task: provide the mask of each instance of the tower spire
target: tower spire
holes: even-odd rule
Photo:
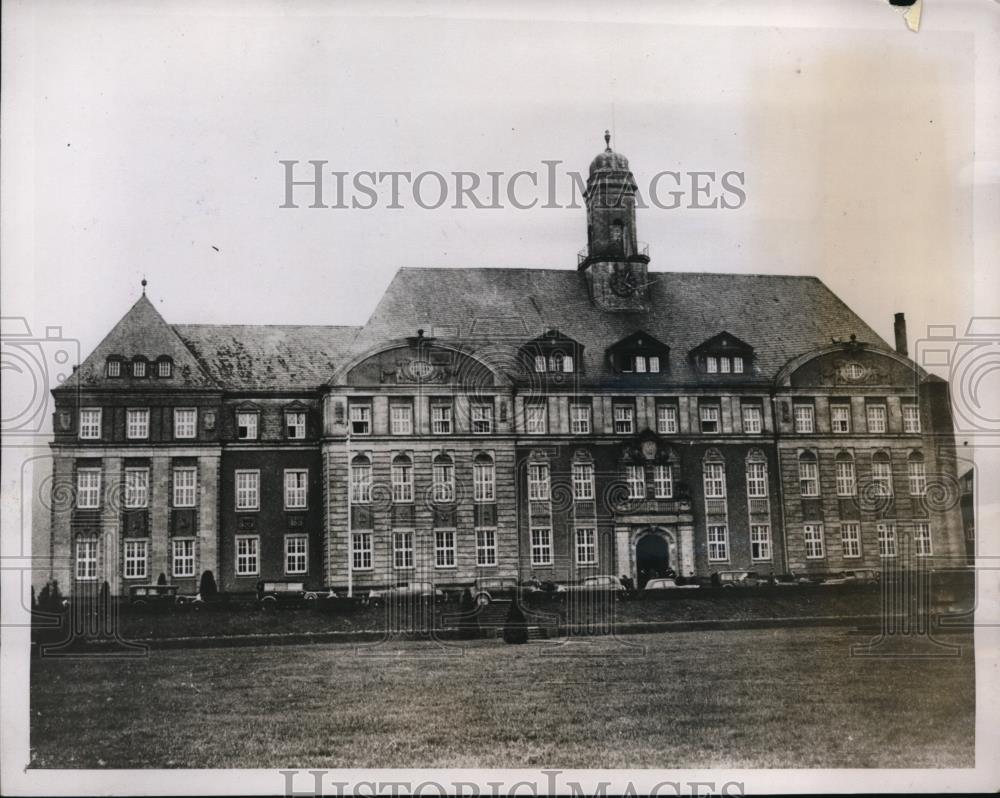
[[[610,144],[611,136],[610,131],[606,129],[605,131],[604,138],[606,143],[606,147],[605,152],[611,152]]]
[[[145,296],[146,292],[147,280],[145,276],[141,279],[141,281],[142,295]]]

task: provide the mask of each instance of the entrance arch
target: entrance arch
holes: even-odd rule
[[[641,590],[645,585],[651,578],[666,577],[671,568],[669,543],[665,537],[651,530],[637,540],[635,549],[637,582],[637,587]]]

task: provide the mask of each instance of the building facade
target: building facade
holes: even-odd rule
[[[635,183],[626,158],[607,147],[591,164],[586,194],[587,245],[571,269],[400,269],[367,323],[361,327],[170,325],[144,294],[67,381],[55,391],[51,551],[53,575],[75,586],[107,581],[115,594],[162,577],[192,593],[207,570],[224,592],[251,592],[260,579],[290,579],[351,592],[416,580],[454,588],[487,576],[565,581],[596,574],[628,575],[639,583],[656,574],[706,575],[725,570],[808,573],[879,567],[886,559],[957,557],[965,551],[960,507],[940,497],[957,484],[948,387],[907,358],[905,323],[897,313],[895,346],[891,347],[816,278],[651,271],[648,249],[636,238]]]

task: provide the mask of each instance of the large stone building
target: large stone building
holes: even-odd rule
[[[144,294],[65,384],[56,389],[51,551],[54,571],[67,562],[73,586],[107,580],[116,594],[162,575],[192,593],[203,571],[212,571],[222,591],[252,591],[259,579],[291,579],[356,591],[415,579],[455,587],[486,576],[571,580],[595,573],[627,574],[638,581],[671,568],[684,575],[739,569],[781,574],[879,566],[886,557],[959,555],[964,549],[960,508],[934,499],[936,481],[954,481],[952,425],[946,383],[926,374],[907,358],[905,324],[897,313],[895,347],[890,346],[817,279],[809,277],[650,271],[648,251],[636,238],[634,181],[626,159],[608,148],[591,163],[587,192],[587,247],[574,265],[551,269],[400,269],[364,327],[183,325],[166,323]]]

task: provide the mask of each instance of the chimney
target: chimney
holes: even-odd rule
[[[907,336],[905,316],[901,311],[894,314],[894,324],[895,348],[896,352],[904,356],[908,356]]]

